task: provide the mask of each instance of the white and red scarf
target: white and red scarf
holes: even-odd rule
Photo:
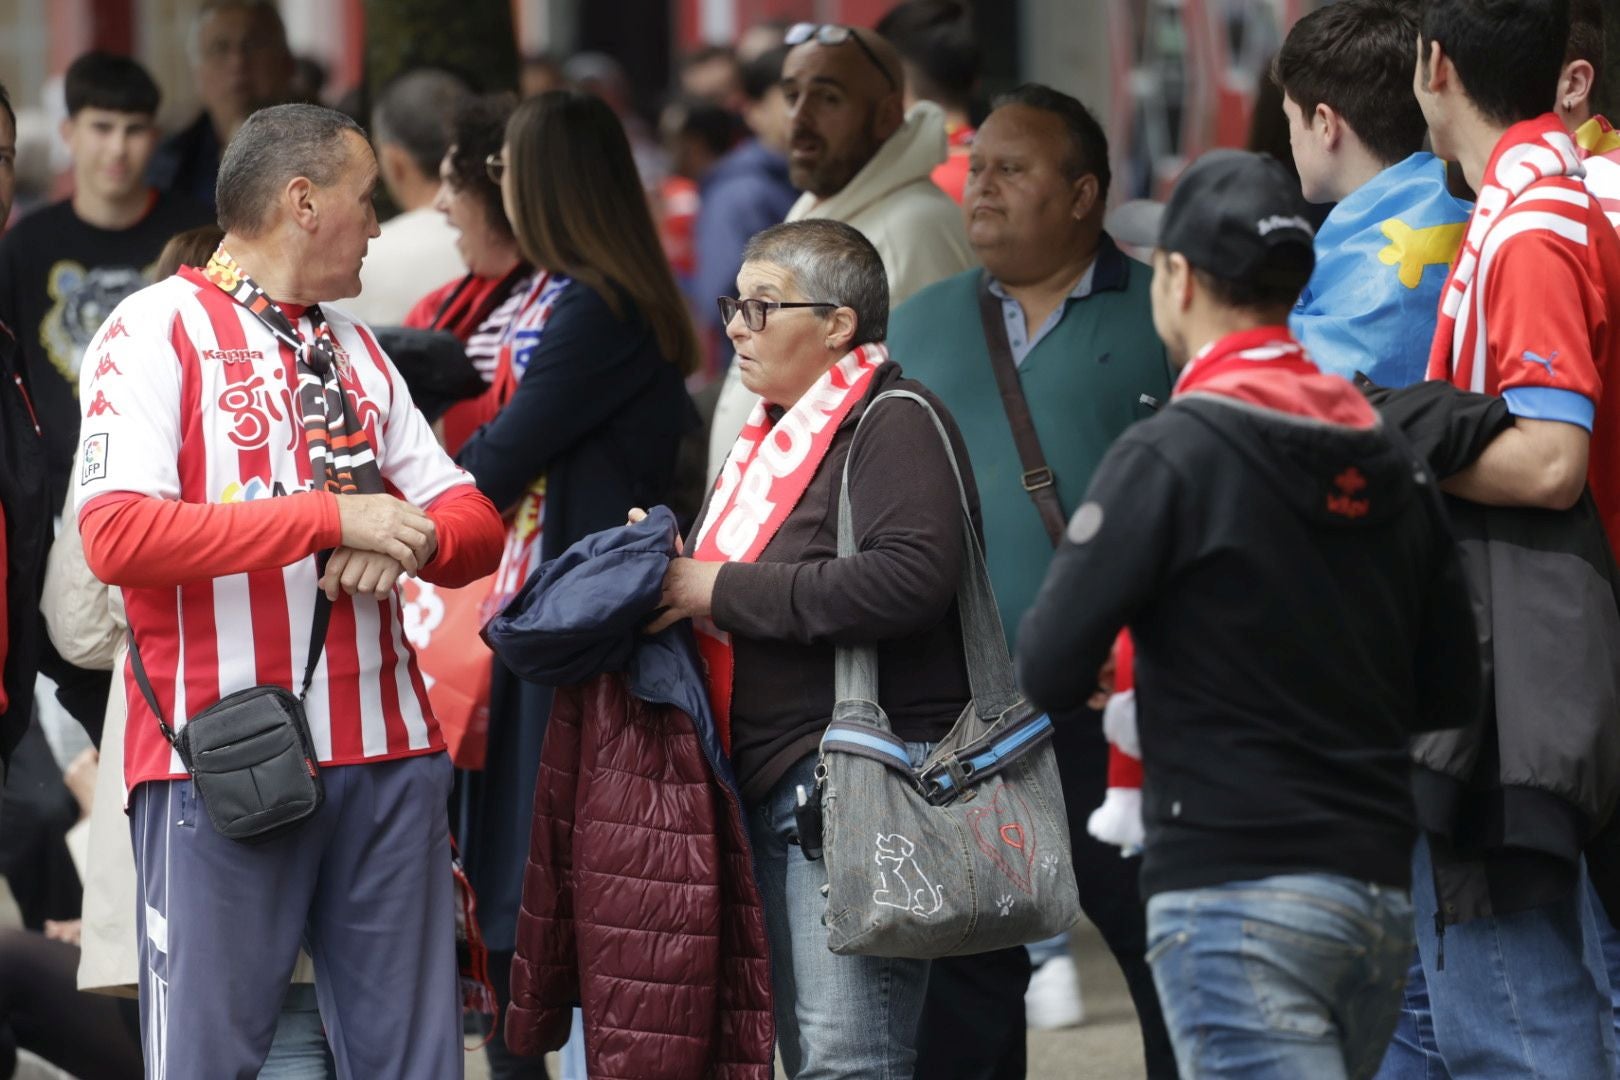
[[[558,298],[572,279],[538,269],[526,291],[516,314],[506,329],[497,352],[497,364],[493,384],[488,392],[500,409],[512,398],[540,341]],[[542,475],[529,484],[509,519],[506,540],[492,586],[481,612],[484,622],[495,615],[522,586],[540,562],[547,477]]]
[[[858,347],[833,365],[773,424],[765,402],[758,402],[721,468],[706,516],[691,547],[690,556],[701,561],[752,562],[757,559],[802,498],[830,448],[841,422],[864,396],[878,370],[888,359],[887,348],[879,343]],[[734,656],[730,635],[705,618],[694,620],[698,647],[707,667],[709,693],[723,745],[729,749]]]
[[[1550,114],[1512,126],[1502,137],[1493,152],[1463,246],[1445,284],[1427,374],[1428,379],[1450,381],[1462,389],[1486,393],[1488,369],[1486,311],[1487,283],[1495,255],[1504,241],[1525,231],[1548,231],[1585,246],[1588,197],[1580,182],[1585,175],[1579,149],[1556,115]],[[1498,229],[1511,210],[1512,222]]]

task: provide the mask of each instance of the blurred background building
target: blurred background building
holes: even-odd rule
[[[997,91],[1033,79],[1074,93],[1100,114],[1113,141],[1116,200],[1163,192],[1189,158],[1208,147],[1287,138],[1276,110],[1262,109],[1253,131],[1267,65],[1287,26],[1321,0],[978,0],[970,2],[985,61],[980,107]],[[531,80],[560,77],[564,61],[584,51],[616,59],[628,76],[632,107],[653,124],[675,78],[680,58],[703,44],[736,44],[754,27],[808,20],[872,26],[891,5],[891,0],[281,0],[279,6],[312,96],[367,116],[371,94],[397,72],[426,63],[447,66],[486,90],[516,85],[522,61]],[[186,54],[188,29],[201,0],[0,0],[0,77],[24,112],[24,182],[52,177],[66,162],[53,137],[60,112],[60,75],[75,56],[92,46],[133,54],[149,67],[165,91],[160,123],[173,130],[197,113]],[[1620,40],[1609,53],[1620,59]],[[1620,19],[1610,34],[1620,39]]]

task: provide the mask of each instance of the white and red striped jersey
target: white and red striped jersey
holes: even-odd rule
[[[273,498],[312,489],[304,429],[294,407],[296,380],[293,352],[252,314],[200,276],[184,271],[119,303],[90,344],[81,374],[83,460],[76,490],[80,509],[122,492],[190,503],[222,503]],[[317,586],[316,559],[311,555],[289,565],[160,588],[124,587],[128,623],[161,706],[174,729],[227,694],[261,683],[297,688],[305,672]],[[404,636],[398,589],[384,601],[340,594],[332,610],[325,648],[304,705],[320,763],[342,765],[434,752],[444,748],[413,653]],[[443,453],[397,372],[368,329],[335,308],[323,310],[333,334],[343,386],[374,450],[388,491],[421,508],[472,480]],[[146,780],[184,778],[185,772],[126,668],[128,711],[125,770],[127,790]],[[297,308],[286,309],[306,338],[314,329]]]
[[[1620,239],[1585,183],[1591,161],[1583,163],[1574,141],[1556,117],[1551,114],[1510,127],[1492,154],[1464,246],[1445,286],[1428,375],[1467,390],[1501,396],[1515,417],[1573,423],[1591,434],[1588,479],[1612,548],[1620,557],[1620,377]]]

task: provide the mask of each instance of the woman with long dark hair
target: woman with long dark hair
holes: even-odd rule
[[[533,568],[589,533],[623,523],[628,509],[668,501],[680,440],[698,422],[682,381],[699,364],[699,349],[688,311],[662,252],[622,127],[613,112],[596,97],[555,90],[520,104],[507,126],[504,146],[487,160],[523,258],[536,269],[500,347],[494,388],[504,402],[495,418],[468,439],[457,458],[510,521],[507,550],[496,583],[496,601],[519,587]],[[540,750],[551,698],[549,689],[522,682],[496,659],[492,685],[487,766],[468,780],[462,810],[464,856],[475,888],[498,996],[504,1008]],[[498,1078],[545,1076],[540,1059],[513,1059],[503,1045],[491,1045],[492,1074]]]

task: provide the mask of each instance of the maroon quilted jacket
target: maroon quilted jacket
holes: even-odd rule
[[[538,1054],[564,1045],[575,1002],[583,1007],[588,1072],[592,1079],[772,1080],[774,1029],[764,916],[751,865],[740,802],[714,778],[688,715],[673,706],[649,704],[627,692],[624,676],[613,674],[556,691],[542,752],[505,1030],[508,1045],[519,1053]]]

